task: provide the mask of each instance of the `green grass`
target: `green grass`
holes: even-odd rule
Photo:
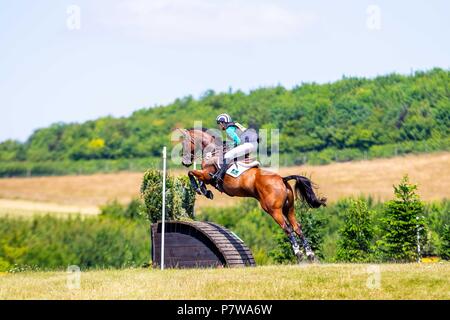
[[[379,264],[380,276],[379,287],[368,287],[367,282],[374,278],[368,264],[358,264],[274,265],[261,267],[238,269],[190,269],[182,270],[170,269],[162,271],[155,269],[95,270],[80,273],[80,289],[68,289],[67,284],[67,272],[27,272],[15,274],[0,274],[0,299],[181,299],[353,299],[450,299],[450,263],[423,263],[421,264]]]

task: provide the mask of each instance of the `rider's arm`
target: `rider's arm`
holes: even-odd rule
[[[239,137],[236,133],[236,127],[232,126],[231,126],[226,129],[226,132],[231,139],[233,140],[236,145],[240,145],[241,141]]]

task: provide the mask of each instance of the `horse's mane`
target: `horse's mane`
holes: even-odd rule
[[[201,127],[197,127],[195,128],[190,128],[186,129],[187,131],[200,130],[203,132],[210,134],[213,138],[217,138],[217,135],[212,132],[206,132],[212,129],[210,128]]]
[[[198,130],[199,129],[204,132],[206,132],[210,129],[208,128],[203,127],[199,128],[198,127],[196,128],[187,128],[186,130],[190,131],[194,130]]]

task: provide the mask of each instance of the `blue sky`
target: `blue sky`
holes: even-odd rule
[[[351,1],[187,0],[118,0],[24,1],[0,0],[0,141],[11,138],[23,141],[36,129],[58,121],[79,122],[107,115],[125,116],[140,108],[169,103],[176,98],[191,94],[197,97],[207,90],[226,91],[230,88],[247,91],[260,87],[280,84],[289,88],[303,82],[327,82],[339,79],[344,75],[369,77],[394,72],[409,74],[413,70],[425,70],[433,67],[450,68],[450,1]],[[70,5],[75,5],[79,10],[79,17]]]

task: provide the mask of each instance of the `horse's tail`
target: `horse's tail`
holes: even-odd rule
[[[313,189],[313,185],[310,179],[303,176],[293,175],[282,178],[284,182],[296,179],[295,188],[298,196],[312,208],[318,208],[321,206],[326,206],[326,198],[322,198],[318,199],[315,194]]]

